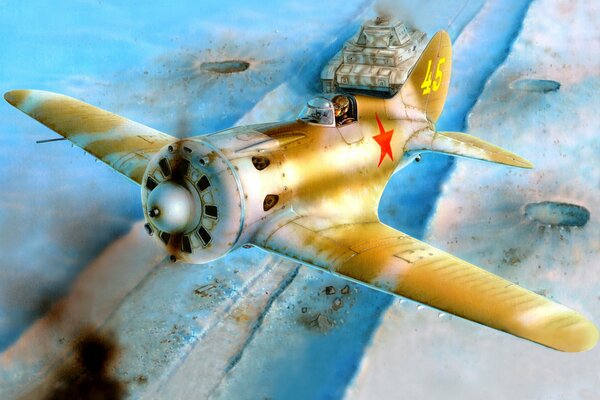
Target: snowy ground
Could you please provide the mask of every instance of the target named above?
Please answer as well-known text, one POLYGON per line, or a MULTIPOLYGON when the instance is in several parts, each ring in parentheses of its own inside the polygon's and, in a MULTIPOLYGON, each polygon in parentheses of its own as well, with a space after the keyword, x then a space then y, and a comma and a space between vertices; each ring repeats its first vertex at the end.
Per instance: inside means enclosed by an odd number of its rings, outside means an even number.
MULTIPOLYGON (((530 375, 508 363, 532 345, 456 318, 450 319, 408 303, 394 304, 379 322, 392 297, 352 284, 342 294, 346 281, 269 257, 256 249, 242 249, 219 261, 203 266, 168 263, 140 227, 139 189, 64 143, 35 146, 32 140, 54 136, 2 103, 3 134, 0 138, 2 192, 0 293, 0 397, 42 396, 73 378, 63 368, 76 362, 71 345, 93 327, 118 350, 118 358, 108 365, 111 374, 131 397, 182 398, 211 396, 215 398, 312 398, 369 397, 399 393, 415 398, 439 398, 455 389, 455 398, 476 393, 482 380, 499 376, 499 386, 518 376, 547 381, 552 364, 533 374, 536 364, 517 360, 530 375), (492 352, 496 343, 509 343, 495 351, 506 353, 498 367, 477 356, 492 352), (325 295, 326 286, 334 286, 336 294, 325 295)), ((242 2, 191 2, 175 9, 153 4, 142 7, 82 1, 61 11, 61 18, 40 19, 39 15, 55 15, 58 11, 45 5, 16 7, 0 1, 0 42, 4 50, 0 72, 5 89, 33 87, 71 94, 169 133, 183 136, 218 130, 231 125, 291 118, 315 90, 319 68, 357 28, 360 22, 380 11, 403 15, 429 34, 446 27, 456 42, 452 89, 439 129, 464 130, 466 115, 480 96, 486 81, 505 59, 527 11, 524 28, 504 66, 495 73, 474 110, 469 125, 473 133, 520 153, 542 168, 536 177, 463 160, 445 188, 428 235, 434 244, 585 311, 594 290, 590 279, 584 297, 558 279, 558 269, 531 274, 497 268, 508 252, 524 265, 536 257, 559 257, 551 250, 559 245, 573 266, 589 267, 587 248, 593 248, 594 200, 599 188, 583 189, 566 170, 570 163, 553 170, 569 176, 552 176, 547 168, 555 158, 567 163, 598 127, 589 101, 597 85, 597 51, 588 53, 588 62, 573 44, 582 32, 571 27, 597 14, 583 10, 568 13, 560 27, 543 27, 542 12, 569 12, 567 3, 549 8, 540 0, 528 11, 529 1, 491 1, 480 11, 481 1, 426 1, 416 10, 408 1, 383 3, 335 1, 322 8, 322 2, 246 4, 242 2), (522 205, 550 198, 561 200, 584 199, 593 219, 582 231, 539 233, 535 224, 522 218, 522 205), (510 91, 507 85, 518 76, 560 80, 560 92, 545 94, 510 91), (250 68, 242 74, 218 78, 198 68, 200 62, 236 58, 250 61, 250 68), (530 243, 531 256, 507 244, 499 254, 488 238, 515 225, 530 243), (552 139, 544 159, 534 157, 540 125, 552 139), (518 209, 498 225, 480 225, 478 217, 503 213, 515 204, 518 209), (589 126, 583 132, 576 119, 559 130, 571 114, 588 112, 589 126), (476 204, 484 185, 492 201, 476 204), (559 70, 542 57, 562 58, 559 70), (471 243, 469 237, 474 230, 487 239, 471 243), (29 21, 33 27, 25 32, 16 21, 29 21), (505 190, 519 184, 519 198, 505 190), (477 212, 456 214, 457 205, 477 212), (521 189, 541 182, 535 193, 521 189), (559 135, 576 130, 581 134, 564 138, 559 135), (536 32, 553 33, 547 37, 531 36, 536 32), (507 119, 511 112, 521 118, 507 119)), ((383 197, 380 212, 384 222, 421 237, 453 161, 447 157, 432 156, 394 176, 383 197)), ((568 398, 589 395, 594 368, 587 368, 568 398)), ((522 384, 522 398, 536 397, 535 385, 522 384)), ((597 144, 586 149, 588 160, 597 160, 597 144)), ((577 368, 559 370, 565 379, 574 379, 577 368)), ((590 172, 585 182, 597 181, 597 169, 576 170, 590 172)), ((586 359, 560 359, 575 363, 592 362, 595 352, 586 359)), ((597 48, 598 35, 588 37, 588 48, 597 48)), ((533 352, 550 352, 534 346, 533 352)))
MULTIPOLYGON (((533 171, 516 170, 461 160, 445 187, 425 238, 435 245, 582 312, 598 323, 600 319, 600 299, 597 282, 600 275, 600 253, 598 219, 600 168, 598 163, 600 118, 597 113, 600 84, 600 35, 588 29, 600 18, 600 6, 587 2, 538 0, 532 3, 508 59, 492 76, 469 118, 469 132, 514 151, 536 164, 533 171), (592 217, 583 228, 548 227, 524 216, 525 205, 542 201, 560 201, 585 206, 592 217), (511 89, 513 82, 522 79, 554 80, 561 84, 559 91, 548 92, 511 89)), ((413 303, 396 301, 386 313, 363 359, 361 369, 348 392, 348 398, 481 399, 600 399, 599 347, 582 354, 559 353, 457 318, 440 317, 436 311, 425 308, 417 312, 413 303)))

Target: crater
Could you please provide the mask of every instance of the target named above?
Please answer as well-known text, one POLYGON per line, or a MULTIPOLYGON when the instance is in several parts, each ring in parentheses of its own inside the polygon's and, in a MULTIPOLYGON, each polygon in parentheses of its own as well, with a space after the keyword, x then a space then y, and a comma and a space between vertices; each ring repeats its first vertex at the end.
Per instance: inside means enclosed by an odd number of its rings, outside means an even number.
POLYGON ((250 67, 250 63, 246 61, 240 60, 224 60, 226 61, 205 62, 201 63, 199 67, 201 70, 215 73, 224 74, 240 73, 246 70, 250 67))
POLYGON ((589 221, 590 213, 585 207, 573 204, 567 203, 547 201, 536 203, 530 203, 525 206, 525 215, 532 220, 544 225, 556 227, 583 227, 589 221))
POLYGON ((546 93, 556 91, 560 88, 561 84, 557 81, 540 79, 520 79, 512 82, 510 85, 510 89, 532 92, 539 92, 546 93))

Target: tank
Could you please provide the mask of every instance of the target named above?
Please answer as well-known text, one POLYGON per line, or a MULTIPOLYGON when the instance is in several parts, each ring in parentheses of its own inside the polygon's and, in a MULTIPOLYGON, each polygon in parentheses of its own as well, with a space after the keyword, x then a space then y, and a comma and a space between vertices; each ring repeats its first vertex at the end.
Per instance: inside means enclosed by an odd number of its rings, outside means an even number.
POLYGON ((341 51, 332 58, 322 71, 321 76, 324 93, 330 93, 344 91, 352 93, 371 92, 375 94, 392 96, 401 88, 424 46, 426 37, 425 33, 417 30, 410 29, 402 22, 391 22, 385 18, 376 19, 366 22, 355 36, 345 43, 341 51))

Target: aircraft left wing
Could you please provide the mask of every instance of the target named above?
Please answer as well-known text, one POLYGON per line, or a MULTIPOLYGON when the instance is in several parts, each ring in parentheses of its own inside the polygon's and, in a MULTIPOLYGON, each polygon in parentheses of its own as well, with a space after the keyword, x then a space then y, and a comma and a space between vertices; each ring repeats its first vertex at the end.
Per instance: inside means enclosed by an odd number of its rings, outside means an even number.
POLYGON ((61 135, 138 184, 140 185, 148 162, 156 152, 166 145, 177 140, 176 138, 70 97, 50 92, 34 90, 16 90, 5 93, 4 97, 9 103, 61 135))
POLYGON ((386 292, 399 295, 470 320, 541 344, 561 351, 576 352, 591 349, 597 341, 599 333, 595 325, 579 313, 523 288, 489 272, 400 232, 377 221, 373 222, 340 225, 321 230, 311 225, 306 218, 299 218, 273 227, 270 232, 262 232, 255 244, 267 250, 310 266, 317 267, 386 292))

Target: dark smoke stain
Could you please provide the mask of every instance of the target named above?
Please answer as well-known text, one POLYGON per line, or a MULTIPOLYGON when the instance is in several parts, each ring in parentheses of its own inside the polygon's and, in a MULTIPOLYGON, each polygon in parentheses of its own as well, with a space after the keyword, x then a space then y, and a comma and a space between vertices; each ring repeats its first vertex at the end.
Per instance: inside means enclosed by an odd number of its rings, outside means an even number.
POLYGON ((246 61, 240 60, 225 60, 227 61, 209 62, 204 62, 200 64, 200 69, 205 71, 226 74, 237 73, 242 72, 246 70, 250 67, 250 63, 246 61))
POLYGON ((50 386, 50 391, 44 398, 48 400, 79 399, 114 399, 118 400, 124 398, 126 393, 125 385, 112 375, 112 368, 118 357, 118 346, 111 336, 90 331, 82 334, 74 343, 73 348, 74 358, 58 371, 54 383, 50 386))

